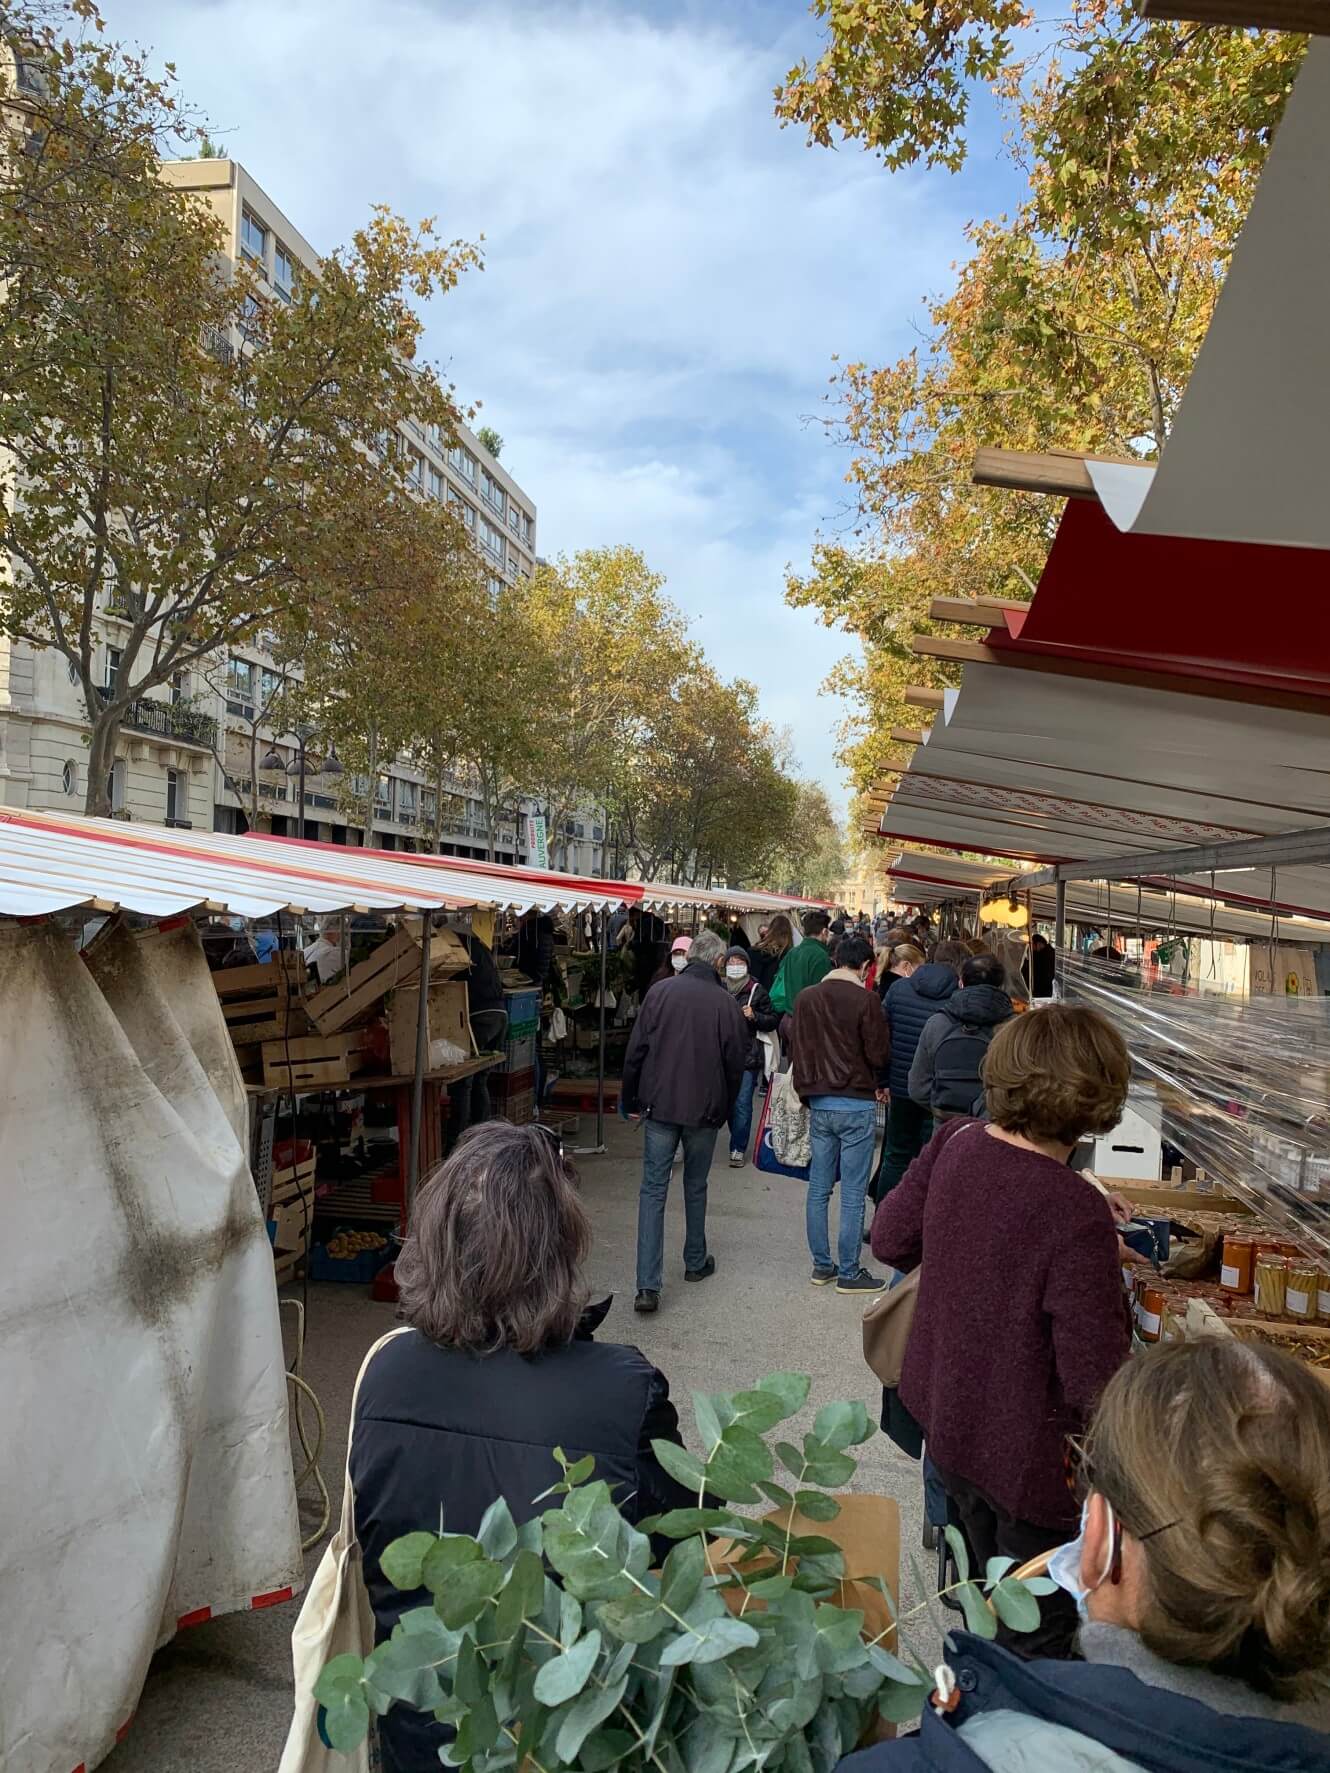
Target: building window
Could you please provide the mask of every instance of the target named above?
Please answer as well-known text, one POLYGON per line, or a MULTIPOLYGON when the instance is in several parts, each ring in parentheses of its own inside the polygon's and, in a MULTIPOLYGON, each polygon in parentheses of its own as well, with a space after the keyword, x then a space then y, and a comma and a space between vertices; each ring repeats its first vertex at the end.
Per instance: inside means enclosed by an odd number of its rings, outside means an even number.
POLYGON ((479 528, 481 543, 485 550, 501 563, 504 557, 504 541, 501 532, 486 520, 482 519, 479 528))
POLYGON ((187 670, 181 669, 172 674, 170 686, 170 700, 173 705, 177 705, 189 698, 189 674, 187 670))
POLYGON ((449 461, 459 475, 474 487, 477 477, 477 461, 470 453, 458 444, 449 451, 449 461))
POLYGON ((107 648, 106 665, 105 688, 108 693, 113 693, 116 687, 120 667, 122 659, 122 650, 117 648, 107 648))
POLYGON ((530 515, 524 515, 524 539, 528 547, 534 547, 534 521, 530 515))
POLYGON ((241 249, 244 256, 262 265, 266 263, 267 228, 255 218, 249 210, 245 208, 242 212, 241 229, 241 249))
POLYGON ((598 825, 593 826, 592 834, 594 843, 599 844, 603 842, 604 835, 603 828, 598 825))
POLYGON ((108 795, 112 812, 121 812, 125 809, 127 766, 124 759, 118 757, 113 763, 108 779, 108 795))
POLYGON ((448 502, 454 507, 455 512, 469 529, 474 530, 476 521, 476 509, 458 493, 453 487, 448 486, 447 491, 448 502))
POLYGON ((407 780, 399 780, 397 794, 399 817, 405 820, 414 818, 417 805, 417 785, 407 780))
POLYGON ((428 471, 430 497, 441 502, 445 497, 445 482, 442 472, 431 464, 428 471))
POLYGON ((70 683, 74 685, 78 685, 80 681, 80 672, 78 664, 72 660, 67 660, 67 669, 70 683))
POLYGON ((375 811, 386 816, 391 815, 393 804, 392 779, 385 774, 380 774, 377 779, 375 793, 375 811))
POLYGON ((62 775, 62 784, 63 792, 68 796, 74 796, 78 791, 78 764, 73 760, 67 760, 63 766, 62 775))
POLYGON ((502 582, 498 577, 490 576, 488 580, 488 594, 491 607, 497 607, 502 593, 502 582))
POLYGON ((252 718, 255 675, 255 667, 250 661, 233 656, 228 660, 227 675, 227 712, 243 718, 252 718))
POLYGON ((502 518, 505 512, 505 496, 500 484, 485 470, 481 470, 481 487, 482 497, 502 518))
POLYGON ((425 475, 425 457, 419 452, 410 448, 408 452, 407 474, 412 483, 423 490, 425 475))
POLYGON ((260 705, 266 709, 270 708, 284 685, 284 679, 281 674, 264 666, 259 673, 259 691, 260 705))
POLYGON ((509 526, 513 533, 520 537, 522 532, 521 525, 521 514, 519 508, 510 502, 509 509, 509 526))
POLYGON ((166 819, 168 823, 187 820, 188 814, 188 777, 182 772, 172 769, 167 771, 166 794, 166 819))
POLYGON ((262 306, 257 296, 249 292, 243 297, 238 328, 242 341, 251 345, 258 335, 262 316, 262 306))
POLYGON ((273 285, 278 295, 288 302, 292 299, 295 291, 296 271, 294 258, 279 241, 275 246, 274 255, 273 285))

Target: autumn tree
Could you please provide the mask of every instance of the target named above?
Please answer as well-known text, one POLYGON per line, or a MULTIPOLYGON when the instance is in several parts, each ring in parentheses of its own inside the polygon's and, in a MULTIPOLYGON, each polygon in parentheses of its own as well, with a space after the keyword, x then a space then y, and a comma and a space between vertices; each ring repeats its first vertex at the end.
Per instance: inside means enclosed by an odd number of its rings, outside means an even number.
POLYGON ((204 205, 158 176, 161 114, 129 57, 94 40, 37 41, 25 46, 23 79, 65 123, 68 141, 98 140, 98 153, 62 152, 56 178, 40 149, 42 116, 31 127, 39 148, 10 154, 0 188, 0 264, 9 271, 0 313, 22 338, 24 373, 6 378, 0 406, 0 544, 12 567, 0 591, 0 626, 13 636, 58 648, 78 680, 90 726, 87 811, 109 811, 108 779, 118 731, 134 703, 182 669, 205 663, 315 595, 320 541, 340 510, 364 505, 374 482, 406 495, 404 466, 383 444, 406 414, 450 431, 456 415, 450 395, 416 355, 421 324, 412 302, 452 287, 477 254, 378 209, 349 245, 302 274, 290 303, 267 298, 252 267, 220 271, 221 229, 204 205), (112 602, 129 621, 113 683, 99 670, 101 613, 112 602))
POLYGON ((794 784, 795 794, 792 815, 780 835, 779 847, 768 868, 755 884, 777 891, 812 898, 828 898, 849 872, 844 827, 822 785, 802 779, 794 784))
POLYGON ((606 806, 613 798, 614 784, 633 753, 647 742, 660 711, 692 659, 680 613, 662 594, 663 580, 633 547, 619 546, 586 551, 539 566, 522 597, 523 615, 541 659, 540 717, 544 735, 542 768, 529 787, 547 811, 552 844, 578 805, 606 806))
POLYGON ((1046 556, 1058 512, 1047 500, 972 487, 970 467, 980 444, 1152 457, 1162 448, 1205 330, 1267 147, 1303 49, 1301 38, 1149 23, 1121 0, 1081 0, 1059 27, 1037 26, 1022 7, 984 0, 937 8, 880 7, 869 0, 819 0, 829 39, 820 60, 797 67, 776 96, 779 115, 807 127, 812 142, 859 141, 893 167, 915 161, 957 167, 965 158, 964 124, 976 81, 993 84, 1013 126, 1013 152, 1028 176, 1027 197, 1012 218, 975 224, 954 290, 931 304, 928 342, 891 365, 844 364, 828 425, 849 450, 858 521, 854 535, 818 543, 809 573, 792 575, 786 594, 863 642, 862 657, 843 663, 833 684, 856 700, 843 751, 860 786, 896 760, 887 737, 891 724, 912 724, 903 700, 908 683, 945 684, 952 674, 910 652, 911 634, 930 631, 929 606, 936 596, 1029 596, 1046 556))

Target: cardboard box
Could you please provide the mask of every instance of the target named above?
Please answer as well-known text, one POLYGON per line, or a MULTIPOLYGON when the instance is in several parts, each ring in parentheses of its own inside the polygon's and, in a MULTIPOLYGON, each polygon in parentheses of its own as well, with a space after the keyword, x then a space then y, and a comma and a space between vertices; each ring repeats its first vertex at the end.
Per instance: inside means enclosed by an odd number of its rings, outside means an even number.
MULTIPOLYGON (((471 1056, 475 1051, 470 1028, 468 987, 464 979, 452 978, 431 984, 428 1003, 427 1053, 437 1042, 446 1041, 471 1056)), ((389 1037, 392 1073, 398 1076, 414 1075, 419 999, 418 985, 404 985, 394 991, 388 1010, 389 1037)), ((427 1059, 428 1071, 441 1068, 427 1059)))
MULTIPOLYGON (((307 998, 304 1008, 320 1034, 332 1034, 375 1012, 386 994, 402 985, 418 983, 421 966, 421 950, 418 935, 399 929, 342 977, 307 998)), ((466 946, 452 930, 439 930, 432 933, 430 964, 431 978, 453 978, 469 969, 470 959, 466 946)))

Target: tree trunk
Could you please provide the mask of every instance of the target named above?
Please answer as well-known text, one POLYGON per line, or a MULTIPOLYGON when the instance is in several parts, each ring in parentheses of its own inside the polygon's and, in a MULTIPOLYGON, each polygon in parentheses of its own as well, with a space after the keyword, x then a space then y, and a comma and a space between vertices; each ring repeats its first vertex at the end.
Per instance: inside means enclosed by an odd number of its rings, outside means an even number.
POLYGON ((109 780, 115 758, 115 744, 119 730, 119 716, 109 714, 104 708, 93 717, 88 749, 87 781, 85 797, 85 813, 90 816, 107 817, 112 811, 109 780))
POLYGON ((368 755, 368 777, 365 826, 363 848, 373 848, 374 810, 376 801, 378 742, 377 725, 372 725, 370 729, 368 755))
MULTIPOLYGON (((251 832, 258 829, 259 807, 259 738, 257 722, 251 725, 250 740, 250 807, 249 820, 251 832)), ((225 746, 225 731, 223 727, 222 741, 225 746)))
POLYGON ((441 847, 442 812, 444 773, 442 762, 436 767, 435 794, 435 808, 431 838, 431 849, 434 854, 440 853, 441 847))

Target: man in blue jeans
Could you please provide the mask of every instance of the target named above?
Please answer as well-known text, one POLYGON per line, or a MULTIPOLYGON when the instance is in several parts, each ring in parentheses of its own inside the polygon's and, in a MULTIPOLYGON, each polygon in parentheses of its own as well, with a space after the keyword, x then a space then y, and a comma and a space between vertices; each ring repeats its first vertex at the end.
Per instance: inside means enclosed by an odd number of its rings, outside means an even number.
POLYGON ((861 1265, 864 1205, 874 1154, 877 1100, 884 1099, 890 1048, 886 1023, 876 994, 864 988, 874 951, 866 938, 848 935, 838 945, 834 970, 799 994, 792 1027, 793 1082, 798 1095, 810 1108, 811 1163, 805 1212, 814 1286, 835 1283, 839 1293, 868 1294, 882 1291, 887 1283, 861 1265), (833 1264, 829 1243, 829 1203, 839 1175, 841 1192, 837 1261, 833 1264))
POLYGON ((717 1269, 706 1242, 707 1182, 718 1131, 726 1121, 740 1088, 748 1050, 748 1031, 739 1007, 718 976, 727 947, 721 937, 705 930, 694 939, 683 971, 650 987, 642 1002, 624 1062, 622 1093, 624 1111, 632 1118, 645 1117, 643 1171, 639 1203, 635 1310, 646 1314, 658 1310, 662 1283, 665 1208, 674 1153, 681 1143, 684 1153, 685 1281, 704 1281, 717 1269))

